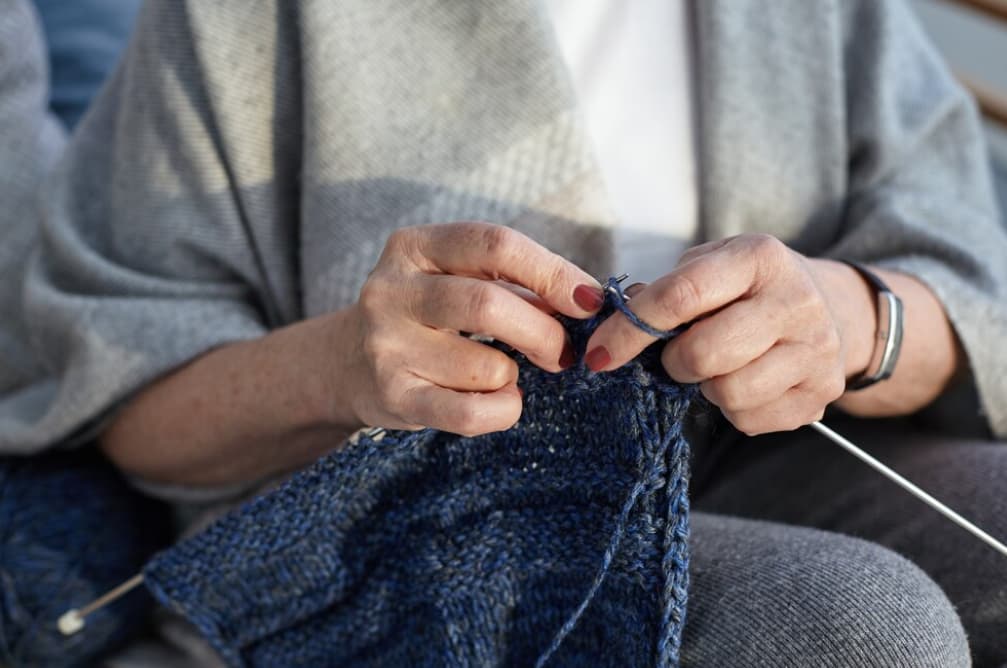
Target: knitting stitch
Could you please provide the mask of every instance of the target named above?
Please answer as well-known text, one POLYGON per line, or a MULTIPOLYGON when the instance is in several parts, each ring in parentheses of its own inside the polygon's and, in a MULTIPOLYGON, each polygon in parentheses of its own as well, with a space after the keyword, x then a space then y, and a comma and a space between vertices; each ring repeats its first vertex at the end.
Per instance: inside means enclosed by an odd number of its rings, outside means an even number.
MULTIPOLYGON (((560 374, 545 373, 517 354, 526 403, 521 421, 509 431, 470 438, 430 430, 363 434, 355 442, 152 560, 145 570, 146 583, 159 600, 190 619, 229 663, 236 666, 429 665, 677 665, 687 597, 688 452, 681 421, 696 389, 671 382, 660 366, 659 349, 653 347, 618 371, 594 375, 581 363, 560 374)), ((564 320, 579 357, 598 322, 626 304, 615 282, 604 311, 589 321, 564 320)))

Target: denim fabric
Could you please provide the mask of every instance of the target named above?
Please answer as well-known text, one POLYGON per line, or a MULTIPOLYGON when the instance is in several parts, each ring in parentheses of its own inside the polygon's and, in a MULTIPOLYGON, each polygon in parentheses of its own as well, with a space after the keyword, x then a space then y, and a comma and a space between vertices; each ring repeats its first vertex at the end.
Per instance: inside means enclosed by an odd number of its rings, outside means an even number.
POLYGON ((120 54, 127 42, 142 0, 34 0, 44 28, 51 63, 51 86, 50 107, 68 128, 74 128, 105 80, 117 63, 120 54))

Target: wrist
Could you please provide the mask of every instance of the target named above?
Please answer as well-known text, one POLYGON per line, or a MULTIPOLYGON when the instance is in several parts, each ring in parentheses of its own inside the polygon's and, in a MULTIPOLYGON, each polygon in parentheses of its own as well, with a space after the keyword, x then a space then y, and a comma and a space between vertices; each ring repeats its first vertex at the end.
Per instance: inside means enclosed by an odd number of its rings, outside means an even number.
POLYGON ((847 379, 859 377, 867 371, 873 357, 876 339, 877 321, 876 297, 873 288, 856 270, 842 262, 823 259, 811 259, 815 279, 827 302, 838 327, 842 343, 844 372, 847 379))
POLYGON ((294 357, 289 363, 297 372, 300 388, 298 401, 302 407, 299 421, 303 427, 335 429, 351 432, 363 426, 353 411, 351 397, 348 392, 352 355, 352 344, 354 340, 352 307, 305 320, 290 326, 293 336, 289 342, 288 353, 294 357))

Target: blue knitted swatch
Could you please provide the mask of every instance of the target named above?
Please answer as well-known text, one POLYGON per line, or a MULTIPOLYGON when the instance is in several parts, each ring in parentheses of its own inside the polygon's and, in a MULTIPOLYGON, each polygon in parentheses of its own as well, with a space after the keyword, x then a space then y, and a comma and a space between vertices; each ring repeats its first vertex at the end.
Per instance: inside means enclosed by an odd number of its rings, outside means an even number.
MULTIPOLYGON (((621 370, 594 375, 581 363, 558 375, 541 371, 517 354, 525 400, 521 422, 506 432, 467 438, 431 430, 365 436, 153 559, 144 570, 147 585, 161 602, 189 618, 232 666, 467 666, 504 665, 677 666, 686 606, 688 575, 688 448, 681 425, 696 388, 674 384, 661 368, 657 344, 621 370)), ((600 321, 625 304, 616 282, 601 315, 588 321, 563 320, 581 360, 588 337, 600 321)))

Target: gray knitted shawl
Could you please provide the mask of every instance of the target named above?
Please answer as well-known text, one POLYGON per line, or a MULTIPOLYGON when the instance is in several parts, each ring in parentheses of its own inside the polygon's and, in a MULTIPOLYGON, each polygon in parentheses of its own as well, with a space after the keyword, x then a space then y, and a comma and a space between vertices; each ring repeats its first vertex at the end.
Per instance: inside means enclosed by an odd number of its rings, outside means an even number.
MULTIPOLYGON (((610 213, 547 16, 537 0, 476 1, 436 0, 153 0, 146 5, 124 63, 79 128, 44 197, 43 244, 25 280, 25 317, 49 371, 45 380, 17 381, 23 348, 6 342, 0 358, 0 449, 27 452, 89 436, 129 393, 210 348, 346 305, 355 299, 389 232, 404 225, 462 219, 484 219, 517 227, 600 276, 608 270, 610 213)), ((902 0, 705 0, 695 4, 703 237, 712 238, 744 232, 772 233, 806 254, 868 261, 916 275, 937 292, 965 346, 989 423, 998 435, 1007 435, 1007 359, 999 349, 1007 334, 1007 237, 998 222, 974 107, 953 81, 902 0)), ((0 140, 8 144, 18 130, 4 126, 0 140)), ((0 170, 17 170, 6 157, 0 170)))

